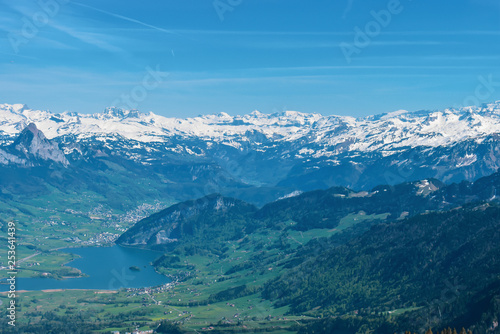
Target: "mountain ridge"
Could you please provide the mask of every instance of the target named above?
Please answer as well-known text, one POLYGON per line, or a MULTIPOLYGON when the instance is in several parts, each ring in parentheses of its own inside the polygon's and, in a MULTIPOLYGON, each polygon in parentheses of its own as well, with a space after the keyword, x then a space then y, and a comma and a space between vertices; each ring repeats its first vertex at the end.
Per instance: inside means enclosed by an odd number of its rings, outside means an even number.
MULTIPOLYGON (((227 140, 226 145, 233 145, 238 149, 243 141, 249 141, 245 134, 256 130, 272 141, 292 141, 301 139, 311 144, 315 143, 339 150, 369 152, 382 149, 390 150, 410 146, 428 146, 432 147, 448 145, 471 138, 480 139, 487 135, 500 132, 500 101, 478 107, 451 108, 440 111, 418 111, 414 112, 400 111, 357 118, 346 116, 312 114, 293 111, 270 114, 255 112, 241 116, 231 116, 224 113, 187 118, 168 118, 151 113, 142 113, 136 110, 124 110, 112 107, 105 109, 103 113, 81 114, 70 112, 55 114, 48 111, 33 110, 24 105, 0 104, 0 133, 7 137, 15 136, 21 129, 30 123, 34 123, 51 139, 72 134, 82 138, 91 135, 117 135, 142 142, 164 142, 166 138, 177 136, 223 141, 232 138, 241 141, 237 143, 227 140), (470 130, 465 133, 464 128, 470 130)), ((315 156, 328 155, 327 151, 315 152, 315 156)), ((299 154, 308 155, 307 150, 302 150, 299 154)))
MULTIPOLYGON (((216 206, 219 201, 230 203, 235 200, 215 194, 200 199, 179 203, 139 222, 118 239, 118 244, 131 246, 137 232, 144 235, 144 230, 155 230, 149 240, 159 241, 153 234, 159 231, 189 223, 189 232, 170 242, 134 244, 166 252, 154 265, 159 271, 172 272, 190 287, 199 284, 205 277, 198 273, 199 268, 214 264, 218 275, 209 282, 228 282, 229 289, 218 291, 204 300, 193 300, 176 305, 191 306, 211 304, 215 301, 230 301, 235 290, 241 292, 240 297, 258 293, 263 300, 270 301, 275 308, 288 307, 287 316, 313 316, 342 328, 356 319, 363 319, 374 333, 398 333, 407 327, 422 332, 430 327, 457 326, 472 327, 476 333, 487 333, 484 329, 491 325, 498 313, 498 304, 494 302, 499 296, 498 246, 500 209, 499 202, 495 195, 500 186, 500 171, 473 182, 446 185, 436 180, 424 180, 392 186, 385 185, 374 188, 371 192, 358 192, 340 187, 304 193, 271 203, 258 210, 239 202, 237 211, 226 215, 232 205, 216 206), (206 209, 185 219, 185 213, 196 211, 199 206, 206 209), (405 311, 391 316, 395 309, 405 311), (440 314, 430 320, 428 314, 440 314), (214 230, 210 235, 204 226, 214 230), (270 270, 275 274, 264 276, 270 270)), ((304 329, 318 325, 310 321, 304 329)))
POLYGON ((246 230, 253 230, 252 224, 245 217, 252 214, 257 210, 255 206, 234 198, 224 197, 218 194, 212 194, 202 198, 176 204, 140 221, 120 236, 116 242, 121 245, 132 246, 145 246, 154 248, 161 244, 167 248, 173 248, 185 239, 190 240, 198 240, 199 247, 206 247, 210 249, 224 247, 223 243, 217 243, 217 239, 229 235, 234 239, 242 238, 246 230), (210 247, 207 242, 202 240, 210 240, 210 247))
POLYGON ((306 191, 340 186, 367 191, 380 184, 394 184, 429 178, 434 178, 447 183, 473 180, 494 173, 500 166, 500 101, 479 107, 413 112, 400 111, 357 119, 349 116, 326 116, 289 111, 267 115, 256 111, 244 116, 232 116, 223 113, 184 119, 168 118, 135 110, 127 111, 112 107, 99 114, 79 114, 71 112, 56 114, 46 111, 33 110, 24 105, 0 105, 0 166, 29 168, 47 163, 36 159, 32 161, 7 149, 30 123, 34 123, 50 142, 54 142, 65 155, 48 159, 66 168, 62 173, 78 174, 80 167, 85 166, 90 174, 98 172, 91 167, 104 165, 122 167, 142 178, 145 174, 159 176, 169 187, 174 185, 177 200, 202 197, 214 192, 251 201, 255 204, 265 204, 261 195, 266 188, 266 202, 296 191, 306 191), (182 185, 175 185, 179 179, 171 180, 174 169, 184 175, 182 185), (193 196, 184 196, 190 187, 205 188, 193 196))
MULTIPOLYGON (((340 187, 333 187, 326 190, 319 190, 307 192, 268 203, 259 209, 243 201, 213 193, 205 197, 176 204, 138 222, 118 239, 117 243, 129 246, 136 245, 152 246, 166 244, 172 244, 179 241, 180 231, 175 234, 175 240, 171 239, 172 232, 185 222, 194 219, 192 226, 196 226, 196 220, 203 220, 210 215, 215 215, 224 223, 230 223, 226 215, 234 205, 239 213, 231 218, 247 222, 251 225, 273 229, 293 220, 296 224, 287 227, 304 232, 311 229, 328 229, 337 228, 342 218, 349 214, 361 212, 365 215, 387 214, 387 221, 394 221, 431 211, 450 210, 472 202, 495 201, 497 190, 500 194, 500 171, 489 176, 481 178, 472 183, 467 181, 447 185, 432 179, 405 183, 392 186, 384 185, 376 187, 369 191, 357 191, 340 187), (158 234, 164 234, 167 239, 157 237, 158 234)), ((195 235, 195 228, 190 228, 191 234, 195 235)))

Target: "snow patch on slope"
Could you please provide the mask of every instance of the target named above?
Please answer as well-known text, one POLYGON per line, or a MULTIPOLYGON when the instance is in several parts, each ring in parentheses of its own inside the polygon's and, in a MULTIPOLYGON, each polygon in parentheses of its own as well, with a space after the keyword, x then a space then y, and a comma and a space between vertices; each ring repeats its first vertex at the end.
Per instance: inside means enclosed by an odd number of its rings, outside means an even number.
MULTIPOLYGON (((411 112, 400 110, 382 115, 359 118, 344 116, 326 116, 290 111, 280 113, 266 114, 257 111, 241 116, 233 116, 223 113, 187 118, 168 118, 152 113, 142 113, 136 110, 123 110, 116 108, 108 108, 101 113, 91 114, 80 114, 69 112, 58 114, 40 110, 33 110, 22 104, 0 104, 0 137, 16 137, 28 124, 33 123, 50 139, 66 136, 76 136, 77 141, 91 138, 104 141, 129 139, 145 143, 159 143, 166 142, 175 137, 204 140, 208 147, 208 142, 222 143, 240 150, 249 145, 266 145, 271 149, 274 143, 300 143, 298 150, 292 154, 305 159, 309 157, 332 157, 344 152, 382 152, 386 155, 412 147, 423 146, 430 147, 447 146, 469 139, 480 141, 487 136, 496 133, 500 133, 500 101, 479 107, 470 107, 429 112, 411 112), (305 149, 306 144, 312 146, 305 149)), ((178 148, 170 147, 169 150, 178 151, 178 148)), ((463 163, 467 163, 472 160, 465 159, 463 163)))

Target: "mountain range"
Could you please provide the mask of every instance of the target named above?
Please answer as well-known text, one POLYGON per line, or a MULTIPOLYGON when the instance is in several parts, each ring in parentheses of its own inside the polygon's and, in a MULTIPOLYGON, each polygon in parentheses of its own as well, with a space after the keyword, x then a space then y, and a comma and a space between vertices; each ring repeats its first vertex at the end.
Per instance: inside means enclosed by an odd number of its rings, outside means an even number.
POLYGON ((500 193, 500 171, 472 182, 465 181, 447 185, 435 179, 424 180, 405 183, 393 186, 385 185, 376 187, 369 191, 357 192, 347 188, 335 187, 325 190, 310 191, 291 197, 281 199, 267 204, 259 209, 253 205, 237 199, 225 197, 219 194, 213 194, 197 199, 178 203, 140 221, 119 237, 117 243, 129 246, 143 246, 161 249, 163 245, 168 249, 184 243, 194 237, 211 235, 215 238, 225 233, 227 238, 238 239, 258 228, 284 228, 283 223, 292 221, 295 223, 286 228, 301 231, 307 231, 313 229, 336 229, 343 218, 351 213, 361 212, 366 215, 386 214, 385 221, 395 221, 427 212, 448 210, 472 203, 497 201, 496 193, 500 193))
MULTIPOLYGON (((475 179, 495 172, 500 165, 499 159, 498 135, 500 131, 500 101, 477 107, 453 108, 440 111, 394 112, 360 118, 344 116, 327 116, 290 111, 268 115, 255 111, 247 115, 233 116, 224 113, 188 118, 168 118, 151 113, 108 108, 103 113, 85 114, 66 112, 58 114, 47 111, 34 110, 20 104, 0 106, 0 165, 11 167, 41 166, 45 163, 59 165, 67 170, 92 160, 102 162, 111 161, 129 169, 143 171, 160 166, 164 169, 181 169, 187 183, 208 182, 211 189, 198 191, 196 196, 183 197, 179 199, 195 198, 215 192, 238 196, 236 189, 249 188, 272 188, 270 195, 261 201, 244 194, 238 197, 260 204, 292 192, 343 186, 360 190, 368 190, 380 184, 393 184, 427 178, 435 178, 447 183, 475 179), (37 148, 37 142, 32 145, 34 161, 11 146, 27 127, 35 128, 46 136, 48 141, 40 140, 40 144, 49 142, 58 145, 59 151, 53 147, 37 148), (210 182, 202 176, 210 173, 210 182)), ((179 182, 163 175, 171 183, 179 182)))
POLYGON ((320 320, 302 323, 298 329, 308 333, 325 331, 319 328, 365 328, 382 334, 412 328, 422 331, 434 326, 466 326, 481 332, 494 327, 499 308, 498 231, 500 175, 499 168, 500 101, 481 106, 439 111, 397 112, 360 118, 289 112, 268 115, 256 112, 241 116, 222 114, 180 119, 110 108, 99 114, 55 113, 31 109, 23 105, 0 105, 0 223, 16 219, 22 243, 38 249, 41 240, 64 238, 64 245, 105 232, 121 233, 116 242, 125 246, 136 246, 166 252, 153 263, 159 272, 170 276, 183 287, 199 290, 195 299, 167 301, 181 307, 201 306, 253 296, 296 317, 307 315, 320 320), (116 221, 118 216, 144 204, 162 201, 153 215, 141 214, 136 220, 116 221), (466 289, 449 297, 449 289, 466 289))

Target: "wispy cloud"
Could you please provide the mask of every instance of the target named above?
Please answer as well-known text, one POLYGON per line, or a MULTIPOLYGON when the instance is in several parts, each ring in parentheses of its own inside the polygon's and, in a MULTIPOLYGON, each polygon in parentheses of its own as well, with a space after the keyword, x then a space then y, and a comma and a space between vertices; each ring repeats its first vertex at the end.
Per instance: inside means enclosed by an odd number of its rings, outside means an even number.
MULTIPOLYGON (((417 65, 356 65, 352 66, 321 66, 275 67, 269 67, 245 69, 246 70, 255 72, 259 71, 266 72, 280 72, 289 73, 293 71, 318 71, 341 70, 345 71, 362 70, 458 70, 465 70, 492 69, 488 66, 439 66, 417 65)), ((241 69, 237 71, 243 71, 241 69)))
POLYGON ((52 27, 64 33, 85 43, 99 48, 111 52, 116 52, 120 53, 124 52, 124 50, 109 43, 105 41, 106 35, 104 35, 92 32, 87 32, 79 31, 73 28, 59 24, 52 24, 52 27))
POLYGON ((17 19, 17 20, 12 17, 2 17, 2 19, 0 22, 0 30, 4 31, 8 33, 13 32, 16 30, 20 30, 22 26, 22 22, 21 21, 17 19))
MULTIPOLYGON (((314 83, 312 82, 321 83, 336 84, 343 85, 348 80, 353 78, 351 74, 329 74, 307 75, 294 75, 288 74, 281 76, 263 76, 253 77, 249 76, 229 77, 214 77, 194 79, 182 79, 170 80, 164 84, 166 90, 174 88, 186 87, 203 86, 211 87, 215 85, 241 84, 278 83, 290 84, 295 83, 314 83)), ((369 73, 357 74, 356 77, 377 78, 383 77, 392 78, 419 78, 442 77, 449 77, 449 74, 437 73, 420 73, 416 74, 398 73, 369 73)), ((459 76, 458 74, 451 76, 459 76)))
MULTIPOLYGON (((255 41, 242 40, 218 41, 216 42, 220 44, 227 44, 244 48, 275 49, 294 49, 317 48, 338 48, 342 41, 310 40, 306 39, 298 40, 297 39, 288 41, 271 39, 266 41, 261 40, 255 41)), ((370 43, 370 46, 434 46, 443 45, 460 44, 459 42, 447 41, 413 40, 415 41, 407 40, 396 40, 392 41, 374 41, 370 43)))
MULTIPOLYGON (((256 31, 248 30, 212 30, 182 29, 171 29, 170 32, 182 34, 225 35, 264 36, 333 36, 354 36, 355 34, 354 30, 346 31, 264 31, 254 30, 256 31)), ((500 29, 498 30, 458 30, 436 31, 430 30, 426 31, 422 30, 392 31, 385 31, 380 34, 382 35, 408 36, 423 35, 458 35, 456 36, 465 35, 500 35, 500 29)))
POLYGON ((481 55, 472 55, 468 56, 458 55, 435 55, 433 56, 424 56, 420 58, 423 60, 461 60, 472 61, 493 60, 500 60, 500 55, 493 55, 489 56, 481 55))
POLYGON ((352 10, 352 5, 353 7, 354 0, 346 0, 348 1, 345 9, 344 10, 342 17, 342 19, 345 19, 350 11, 352 10))
POLYGON ((9 56, 10 57, 13 59, 17 57, 23 58, 26 59, 34 60, 38 60, 38 58, 30 56, 27 56, 19 54, 6 52, 1 52, 0 50, 0 54, 9 56))
POLYGON ((465 35, 496 35, 500 36, 500 30, 457 30, 435 31, 430 30, 428 31, 420 31, 414 30, 416 31, 388 31, 380 33, 383 35, 408 35, 406 36, 415 35, 458 35, 456 36, 465 35))
POLYGON ((461 43, 446 41, 447 42, 439 41, 414 41, 402 40, 398 40, 396 41, 374 41, 370 43, 370 45, 379 46, 412 46, 410 45, 419 46, 419 45, 424 46, 440 45, 449 44, 459 44, 461 43))
POLYGON ((336 32, 330 31, 267 31, 235 30, 212 30, 182 29, 175 29, 176 32, 186 34, 194 34, 217 35, 244 35, 248 36, 251 35, 260 36, 264 35, 279 36, 287 35, 292 36, 334 36, 341 36, 352 35, 353 33, 349 31, 336 32))
POLYGON ((86 8, 105 14, 110 16, 130 22, 144 26, 155 30, 170 34, 177 34, 175 31, 166 29, 153 25, 147 23, 133 18, 114 13, 94 7, 77 2, 72 2, 73 4, 86 8))
MULTIPOLYGON (((71 24, 66 24, 56 23, 55 20, 50 20, 46 25, 66 34, 82 42, 111 52, 123 52, 123 50, 105 41, 109 36, 93 32, 86 32, 76 28, 73 20, 71 24)), ((37 40, 41 41, 40 45, 52 47, 59 49, 76 49, 60 41, 60 38, 56 39, 45 38, 37 35, 37 40)), ((40 10, 40 8, 27 6, 19 3, 14 3, 9 6, 9 9, 19 13, 25 17, 30 18, 34 10, 40 10)), ((19 26, 18 30, 21 30, 24 21, 10 19, 9 23, 5 23, 0 24, 0 30, 12 31, 12 27, 19 26)))

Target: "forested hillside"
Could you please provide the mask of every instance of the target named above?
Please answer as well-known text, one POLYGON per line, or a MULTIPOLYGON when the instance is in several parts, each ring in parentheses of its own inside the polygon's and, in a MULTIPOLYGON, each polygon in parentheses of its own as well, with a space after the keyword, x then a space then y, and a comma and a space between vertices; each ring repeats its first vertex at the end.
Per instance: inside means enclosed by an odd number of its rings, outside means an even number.
POLYGON ((287 308, 290 315, 320 316, 325 323, 304 323, 297 329, 308 332, 319 326, 338 328, 370 328, 380 333, 410 330, 420 331, 448 326, 481 329, 492 327, 499 311, 500 259, 500 209, 495 196, 500 183, 500 173, 473 182, 446 185, 436 180, 426 180, 392 186, 380 186, 367 193, 338 187, 309 192, 267 204, 260 209, 241 201, 216 195, 175 205, 141 221, 119 238, 120 243, 169 251, 154 264, 162 272, 178 272, 183 281, 202 280, 203 266, 190 264, 186 257, 201 256, 208 268, 221 266, 221 271, 213 277, 226 285, 220 290, 211 289, 212 295, 188 305, 208 305, 215 301, 225 301, 257 293, 265 300, 271 301, 275 308, 287 308))

